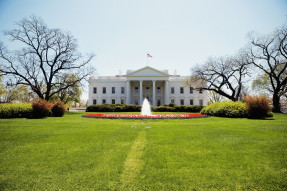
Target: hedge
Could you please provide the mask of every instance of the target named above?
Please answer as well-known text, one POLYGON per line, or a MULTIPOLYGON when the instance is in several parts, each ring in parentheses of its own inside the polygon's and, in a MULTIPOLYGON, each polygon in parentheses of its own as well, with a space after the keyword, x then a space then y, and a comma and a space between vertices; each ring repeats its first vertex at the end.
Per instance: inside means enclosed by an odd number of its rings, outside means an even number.
POLYGON ((38 100, 37 102, 29 103, 6 103, 0 104, 0 118, 41 118, 50 116, 57 117, 63 116, 65 112, 65 108, 63 103, 59 101, 49 102, 42 100, 38 100))
POLYGON ((168 104, 164 104, 164 105, 156 107, 152 107, 152 111, 157 112, 200 112, 203 107, 204 106, 192 105, 182 105, 168 104))
POLYGON ((141 111, 141 106, 137 105, 125 104, 101 104, 99 105, 91 105, 86 108, 86 112, 137 112, 141 111))
POLYGON ((224 101, 226 102, 216 102, 211 104, 207 106, 201 110, 201 114, 205 114, 213 116, 223 117, 238 118, 243 118, 247 117, 246 105, 244 103, 240 102, 224 101))
MULTIPOLYGON (((86 108, 86 112, 139 112, 141 111, 141 107, 140 105, 124 104, 101 104, 99 105, 91 105, 86 108)), ((155 112, 200 112, 203 107, 204 106, 190 105, 186 106, 182 105, 168 104, 164 104, 166 105, 155 107, 156 106, 151 106, 152 111, 155 112)))
POLYGON ((32 113, 32 104, 30 103, 13 103, 15 104, 9 103, 3 103, 5 104, 0 104, 0 118, 26 118, 31 117, 32 113))

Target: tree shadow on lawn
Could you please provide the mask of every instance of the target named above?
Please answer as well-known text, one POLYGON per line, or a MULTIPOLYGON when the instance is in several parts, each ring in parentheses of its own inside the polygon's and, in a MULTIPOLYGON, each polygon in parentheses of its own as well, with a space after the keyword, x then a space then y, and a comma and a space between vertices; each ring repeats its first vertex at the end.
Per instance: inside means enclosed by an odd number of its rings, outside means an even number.
POLYGON ((272 117, 269 117, 265 118, 246 118, 250 120, 256 120, 258 121, 261 120, 259 121, 264 120, 276 120, 272 117))

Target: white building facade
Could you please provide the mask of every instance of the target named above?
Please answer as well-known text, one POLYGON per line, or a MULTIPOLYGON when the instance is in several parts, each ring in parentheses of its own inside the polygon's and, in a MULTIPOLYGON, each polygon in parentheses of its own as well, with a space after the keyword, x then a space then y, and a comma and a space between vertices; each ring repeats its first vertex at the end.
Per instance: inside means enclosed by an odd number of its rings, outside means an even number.
POLYGON ((89 82, 89 92, 88 105, 105 103, 112 104, 118 103, 125 104, 129 104, 142 105, 144 98, 148 99, 151 105, 158 106, 165 104, 174 103, 178 105, 199 105, 206 106, 208 101, 207 98, 207 91, 195 90, 195 84, 186 83, 189 77, 187 76, 169 75, 167 70, 158 70, 148 66, 147 66, 138 70, 128 70, 126 75, 90 77, 89 82))

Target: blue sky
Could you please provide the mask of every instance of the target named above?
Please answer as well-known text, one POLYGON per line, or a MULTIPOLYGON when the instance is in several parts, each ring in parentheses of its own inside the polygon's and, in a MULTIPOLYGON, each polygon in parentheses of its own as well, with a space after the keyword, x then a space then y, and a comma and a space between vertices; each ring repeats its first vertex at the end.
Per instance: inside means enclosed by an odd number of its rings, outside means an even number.
POLYGON ((172 74, 175 69, 179 75, 190 75, 190 70, 194 65, 202 64, 211 56, 217 56, 232 55, 245 45, 247 41, 247 34, 253 30, 263 34, 269 33, 287 21, 287 0, 203 0, 199 1, 189 0, 83 0, 0 0, 0 40, 9 46, 7 39, 3 34, 4 30, 13 29, 15 22, 32 15, 40 16, 51 28, 58 28, 72 33, 79 43, 79 49, 82 54, 93 52, 96 56, 92 63, 97 70, 98 75, 117 75, 121 69, 125 74, 125 70, 136 69, 146 66, 146 52, 150 53, 153 57, 148 64, 157 69, 167 69, 172 74))

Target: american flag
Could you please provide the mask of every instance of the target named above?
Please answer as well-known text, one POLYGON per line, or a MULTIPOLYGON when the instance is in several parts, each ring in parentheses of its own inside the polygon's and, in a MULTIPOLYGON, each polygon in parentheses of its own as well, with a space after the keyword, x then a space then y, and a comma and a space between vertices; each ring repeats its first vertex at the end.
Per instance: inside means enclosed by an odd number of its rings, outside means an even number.
POLYGON ((147 53, 147 57, 153 58, 152 57, 151 55, 147 53))

